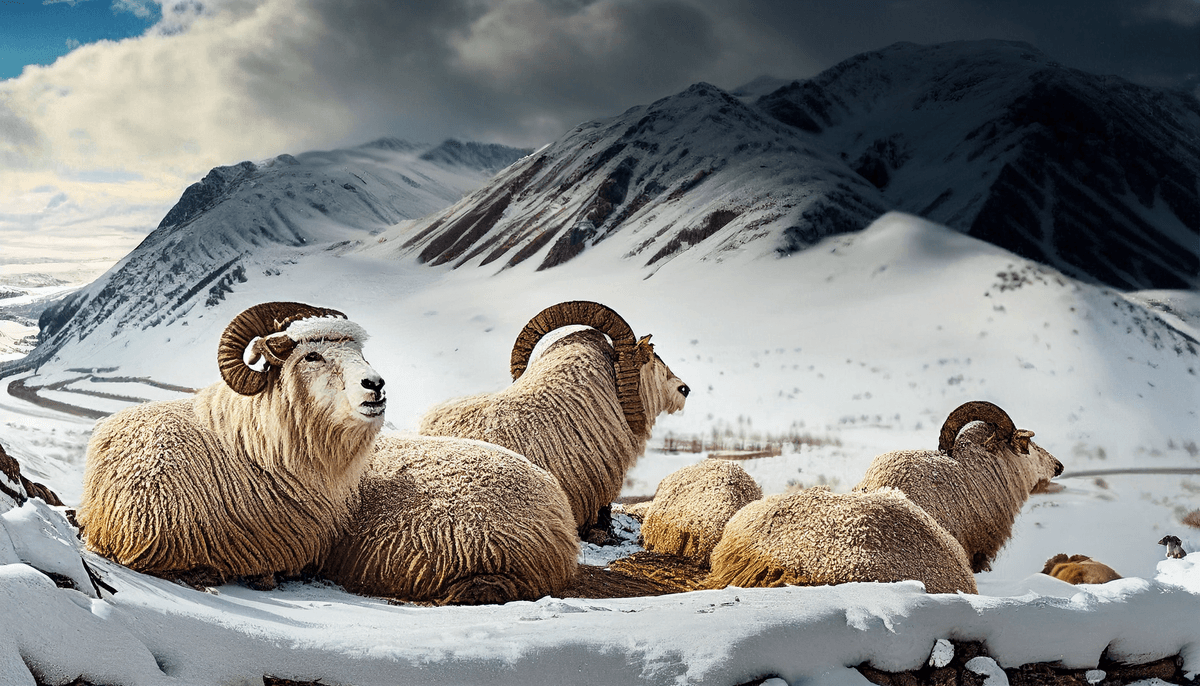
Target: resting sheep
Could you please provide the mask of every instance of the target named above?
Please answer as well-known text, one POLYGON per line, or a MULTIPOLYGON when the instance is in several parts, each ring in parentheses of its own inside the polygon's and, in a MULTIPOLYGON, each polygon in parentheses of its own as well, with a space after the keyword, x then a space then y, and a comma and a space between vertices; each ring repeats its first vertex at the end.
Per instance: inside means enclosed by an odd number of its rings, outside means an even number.
POLYGON ((964 549, 932 517, 896 489, 884 488, 868 492, 832 493, 825 487, 815 487, 787 495, 776 495, 747 504, 730 519, 711 555, 711 572, 706 583, 709 588, 797 585, 830 585, 850 582, 920 580, 930 593, 977 592, 964 549))
POLYGON ((218 361, 223 380, 200 391, 193 399, 147 403, 121 411, 98 424, 89 443, 78 517, 89 549, 141 572, 209 584, 246 576, 270 587, 274 573, 295 574, 324 557, 343 526, 385 412, 384 382, 361 355, 366 333, 338 312, 296 303, 268 303, 249 308, 228 324, 219 344, 218 361), (263 370, 251 367, 265 357, 263 370))
POLYGON ((1014 521, 1031 492, 1040 485, 1061 473, 1064 466, 1049 453, 1030 440, 1034 432, 1017 429, 1008 414, 992 403, 977 401, 963 404, 949 415, 941 428, 938 451, 905 450, 886 453, 875 458, 854 491, 869 491, 884 487, 896 487, 928 513, 964 547, 974 572, 986 571, 998 552, 1010 537, 1014 521))
POLYGON ((662 412, 673 413, 682 409, 689 389, 654 352, 649 335, 637 340, 628 325, 616 312, 598 303, 575 301, 550 306, 534 317, 519 334, 510 357, 514 383, 504 390, 452 400, 431 409, 420 422, 420 434, 478 439, 509 448, 550 472, 560 483, 571 505, 576 526, 583 532, 596 523, 601 509, 608 507, 621 489, 626 472, 643 452, 656 418, 662 412), (557 328, 582 324, 593 328, 572 333, 553 343, 531 364, 529 359, 539 339, 557 328))
POLYGON ((641 529, 645 549, 650 551, 695 558, 705 563, 719 540, 728 520, 745 505, 762 497, 762 490, 750 475, 736 463, 728 460, 709 459, 680 469, 662 480, 645 515, 641 529))
POLYGON ((1115 570, 1108 566, 1083 555, 1074 555, 1056 554, 1045 563, 1042 573, 1075 585, 1082 584, 1100 584, 1122 578, 1115 570))
POLYGON ((549 473, 509 450, 478 441, 457 438, 389 435, 378 438, 370 469, 362 480, 360 502, 348 531, 329 556, 322 574, 352 592, 442 604, 501 603, 519 599, 532 600, 557 593, 569 584, 575 571, 578 547, 573 516, 561 488, 549 473))

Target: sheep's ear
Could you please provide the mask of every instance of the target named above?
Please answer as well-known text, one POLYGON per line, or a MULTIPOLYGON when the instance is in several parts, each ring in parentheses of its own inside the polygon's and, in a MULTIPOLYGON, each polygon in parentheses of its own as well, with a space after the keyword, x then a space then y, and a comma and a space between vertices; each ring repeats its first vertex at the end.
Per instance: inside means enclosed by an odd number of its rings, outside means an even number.
POLYGON ((636 346, 635 362, 639 368, 644 365, 654 358, 654 347, 650 340, 651 336, 649 334, 638 339, 636 346))
POLYGON ((1035 435, 1034 432, 1022 429, 1019 429, 1014 432, 1012 439, 1013 446, 1022 454, 1029 454, 1030 438, 1035 435))
POLYGON ((277 367, 282 367, 286 359, 295 348, 296 342, 289 337, 286 332, 280 332, 258 339, 254 345, 254 354, 263 356, 270 365, 277 367))

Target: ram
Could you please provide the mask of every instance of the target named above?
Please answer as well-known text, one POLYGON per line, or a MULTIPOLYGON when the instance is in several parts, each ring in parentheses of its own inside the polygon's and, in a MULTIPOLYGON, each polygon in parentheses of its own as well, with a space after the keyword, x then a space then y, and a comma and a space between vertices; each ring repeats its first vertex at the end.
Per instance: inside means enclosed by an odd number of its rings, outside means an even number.
POLYGON ((555 478, 513 451, 475 440, 444 437, 385 435, 378 438, 370 469, 362 481, 360 503, 352 518, 353 523, 329 557, 321 575, 356 593, 438 604, 482 604, 534 599, 558 593, 570 583, 577 567, 578 543, 571 509, 555 478))
POLYGON ((930 592, 976 591, 973 573, 983 570, 1010 535, 1013 521, 1032 490, 1063 471, 1058 460, 1029 440, 1033 433, 1016 429, 1006 412, 989 402, 969 402, 952 411, 940 429, 940 451, 898 451, 875 457, 865 477, 850 494, 833 494, 822 488, 751 502, 730 519, 711 557, 710 586, 738 585, 829 584, 862 581, 920 580, 930 592))
POLYGON ((122 411, 98 423, 88 447, 79 517, 88 548, 134 569, 159 576, 208 585, 240 577, 270 587, 276 573, 293 574, 322 560, 345 524, 385 412, 384 381, 363 358, 364 330, 339 312, 296 303, 264 303, 242 312, 226 328, 219 343, 218 362, 223 380, 202 390, 192 399, 146 403, 122 411))
POLYGON ((938 451, 908 450, 890 452, 875 458, 854 491, 869 491, 884 487, 896 487, 928 513, 964 547, 975 573, 990 569, 990 563, 1010 537, 1015 519, 1032 491, 1062 473, 1063 465, 1052 455, 1030 440, 1034 432, 1016 428, 1008 413, 990 402, 974 401, 961 405, 948 416, 940 430, 938 451))
POLYGON ((620 491, 626 473, 643 452, 658 414, 681 411, 690 390, 655 353, 648 334, 638 340, 625 320, 608 307, 593 302, 571 301, 548 307, 533 318, 518 335, 510 359, 513 384, 501 391, 456 399, 433 408, 421 419, 419 433, 434 436, 451 436, 481 440, 511 449, 550 472, 559 482, 570 503, 576 525, 582 533, 595 524, 620 491), (573 332, 548 345, 540 356, 529 362, 535 346, 547 333, 574 324, 592 328, 573 332))
POLYGON ((725 525, 734 514, 747 504, 762 497, 762 490, 752 477, 736 463, 728 460, 707 459, 673 472, 660 482, 653 499, 644 516, 641 532, 645 547, 649 551, 695 558, 706 565, 713 549, 722 536, 725 525))

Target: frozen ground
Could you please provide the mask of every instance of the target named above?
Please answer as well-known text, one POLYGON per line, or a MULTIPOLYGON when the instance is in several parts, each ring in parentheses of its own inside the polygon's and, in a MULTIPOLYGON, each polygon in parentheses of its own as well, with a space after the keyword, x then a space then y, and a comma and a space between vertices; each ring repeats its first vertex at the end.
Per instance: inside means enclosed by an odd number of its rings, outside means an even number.
MULTIPOLYGON (((611 683, 735 683, 771 673, 793 682, 858 683, 847 667, 867 660, 886 669, 924 661, 937 638, 984 639, 1004 667, 1041 659, 1093 665, 1103 648, 1137 660, 1183 652, 1189 671, 1200 671, 1200 589, 1195 558, 1163 562, 1162 534, 1179 534, 1190 551, 1200 548, 1200 535, 1179 523, 1184 513, 1200 508, 1200 477, 1186 474, 1070 477, 1072 471, 1200 466, 1194 293, 1124 294, 1082 283, 936 225, 893 212, 859 234, 837 237, 787 259, 753 259, 733 252, 719 265, 677 257, 651 276, 613 269, 623 246, 600 243, 560 270, 450 271, 389 259, 385 247, 333 256, 320 246, 269 278, 253 276, 214 308, 200 308, 173 324, 115 336, 99 333, 63 349, 58 359, 17 378, 47 398, 86 409, 110 411, 128 402, 93 393, 148 399, 182 396, 160 384, 196 388, 216 381, 215 338, 239 309, 264 300, 298 300, 342 309, 374 335, 365 352, 388 382, 390 425, 407 430, 434 401, 508 384, 507 353, 520 326, 543 306, 567 299, 600 300, 621 312, 638 334, 653 333, 658 352, 693 389, 684 413, 659 420, 653 446, 670 436, 752 441, 806 434, 814 444, 742 463, 769 493, 824 482, 841 491, 852 487, 875 454, 897 448, 933 448, 944 415, 964 400, 987 399, 1002 406, 1065 464, 1064 491, 1031 497, 993 571, 978 576, 981 596, 928 596, 912 584, 710 592, 621 601, 553 600, 474 609, 396 607, 321 586, 286 585, 266 594, 232 586, 204 595, 88 558, 120 592, 97 600, 57 587, 16 561, 1 568, 0 605, 20 622, 4 622, 0 670, 20 657, 104 683, 238 683, 266 673, 330 683, 571 682, 599 673, 611 683), (1130 579, 1077 589, 1035 574, 1047 558, 1057 553, 1092 555, 1130 579)), ((84 450, 92 421, 0 395, 0 444, 70 503, 77 502, 84 450)), ((650 495, 660 478, 706 454, 651 451, 630 473, 623 495, 650 495)))

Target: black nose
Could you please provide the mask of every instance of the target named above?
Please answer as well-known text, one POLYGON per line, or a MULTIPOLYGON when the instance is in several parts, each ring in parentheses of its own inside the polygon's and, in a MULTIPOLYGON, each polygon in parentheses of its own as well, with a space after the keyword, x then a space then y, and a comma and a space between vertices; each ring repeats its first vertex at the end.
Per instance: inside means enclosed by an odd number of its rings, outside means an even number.
POLYGON ((378 378, 365 378, 361 381, 361 385, 366 389, 378 392, 381 391, 385 383, 384 379, 376 377, 378 378))
POLYGON ((682 385, 678 387, 678 392, 682 394, 685 398, 689 395, 690 391, 689 387, 686 385, 682 385))
POLYGON ((1064 469, 1064 467, 1062 463, 1056 460, 1055 463, 1055 476, 1061 475, 1064 469))

